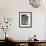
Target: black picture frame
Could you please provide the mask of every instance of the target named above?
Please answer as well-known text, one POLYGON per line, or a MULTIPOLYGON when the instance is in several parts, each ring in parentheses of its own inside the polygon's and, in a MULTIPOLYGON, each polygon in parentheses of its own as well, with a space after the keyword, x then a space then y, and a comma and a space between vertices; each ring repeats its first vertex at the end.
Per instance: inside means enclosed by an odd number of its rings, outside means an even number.
POLYGON ((31 28, 32 26, 32 12, 19 12, 19 27, 22 28, 31 28))

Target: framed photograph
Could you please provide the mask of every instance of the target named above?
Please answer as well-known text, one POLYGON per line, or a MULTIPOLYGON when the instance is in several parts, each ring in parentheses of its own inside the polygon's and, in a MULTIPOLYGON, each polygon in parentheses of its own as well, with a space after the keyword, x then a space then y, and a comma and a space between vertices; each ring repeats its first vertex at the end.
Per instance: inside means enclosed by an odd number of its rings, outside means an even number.
POLYGON ((19 12, 19 27, 22 28, 28 28, 32 27, 32 12, 19 12))

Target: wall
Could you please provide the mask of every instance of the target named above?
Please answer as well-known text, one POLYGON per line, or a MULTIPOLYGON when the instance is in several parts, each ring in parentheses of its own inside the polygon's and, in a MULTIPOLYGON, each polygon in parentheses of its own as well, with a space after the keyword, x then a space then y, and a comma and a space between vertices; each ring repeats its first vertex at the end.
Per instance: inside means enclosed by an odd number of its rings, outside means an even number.
MULTIPOLYGON (((12 24, 10 31, 7 32, 10 33, 10 35, 12 35, 14 37, 14 39, 16 38, 17 40, 26 40, 29 39, 29 37, 32 37, 35 34, 37 35, 37 37, 39 40, 44 40, 45 39, 45 35, 46 33, 45 33, 45 28, 44 28, 45 27, 45 15, 46 15, 46 9, 45 8, 33 8, 30 5, 28 0, 0 0, 0 17, 4 17, 5 15, 6 17, 12 17, 13 19, 12 21, 13 21, 12 24), (32 12, 32 28, 19 28, 19 12, 32 12), (45 33, 45 34, 44 33, 45 33)), ((1 34, 3 32, 1 31, 0 35, 3 35, 1 34)), ((2 39, 2 36, 0 36, 0 39, 2 39)), ((3 33, 4 34, 4 33, 3 33)))

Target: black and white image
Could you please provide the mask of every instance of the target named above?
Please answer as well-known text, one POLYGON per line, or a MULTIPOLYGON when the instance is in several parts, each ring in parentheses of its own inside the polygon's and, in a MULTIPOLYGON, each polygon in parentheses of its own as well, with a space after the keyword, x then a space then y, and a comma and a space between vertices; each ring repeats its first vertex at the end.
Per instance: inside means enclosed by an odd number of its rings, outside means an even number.
POLYGON ((25 15, 27 14, 21 16, 21 24, 24 25, 28 25, 28 16, 25 15))
POLYGON ((32 27, 32 12, 19 12, 19 27, 32 27))

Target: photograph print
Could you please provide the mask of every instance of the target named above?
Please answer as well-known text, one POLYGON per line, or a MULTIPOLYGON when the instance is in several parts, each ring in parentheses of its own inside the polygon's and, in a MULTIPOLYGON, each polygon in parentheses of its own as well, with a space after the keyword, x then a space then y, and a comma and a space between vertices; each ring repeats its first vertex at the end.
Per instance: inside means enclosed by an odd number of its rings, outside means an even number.
POLYGON ((32 12, 19 12, 19 27, 23 28, 27 28, 32 27, 32 12))

